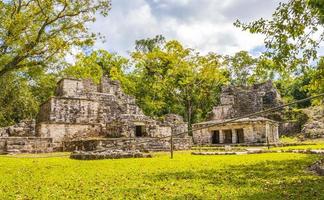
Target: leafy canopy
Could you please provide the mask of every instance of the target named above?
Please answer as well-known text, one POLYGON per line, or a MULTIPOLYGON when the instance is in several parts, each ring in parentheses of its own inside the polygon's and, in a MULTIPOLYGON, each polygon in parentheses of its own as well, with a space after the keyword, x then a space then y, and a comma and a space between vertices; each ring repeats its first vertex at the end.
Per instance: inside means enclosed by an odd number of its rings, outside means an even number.
POLYGON ((94 21, 96 12, 100 12, 102 15, 106 16, 110 8, 110 0, 84 0, 80 1, 68 0, 9 0, 0 2, 0 78, 11 71, 27 68, 43 67, 58 64, 58 60, 62 59, 71 48, 76 47, 92 45, 97 35, 89 32, 86 24, 94 21))
POLYGON ((279 71, 291 71, 296 69, 296 68, 305 66, 312 60, 317 59, 317 50, 324 38, 323 23, 324 4, 322 0, 291 0, 287 3, 280 3, 276 10, 272 15, 272 19, 268 20, 262 18, 253 22, 247 23, 243 23, 238 20, 234 23, 234 25, 244 30, 254 33, 264 34, 266 36, 265 41, 265 45, 268 50, 264 53, 264 57, 272 59, 274 63, 273 67, 279 71))
POLYGON ((175 113, 183 115, 189 123, 189 128, 192 123, 205 117, 211 108, 217 101, 221 85, 226 84, 227 80, 225 71, 221 69, 220 56, 215 54, 210 54, 203 56, 196 52, 192 49, 183 47, 178 41, 166 41, 162 36, 158 36, 152 39, 146 39, 137 41, 135 51, 131 53, 134 66, 134 70, 129 76, 134 84, 133 93, 144 112, 153 116, 161 116, 168 113, 175 113))

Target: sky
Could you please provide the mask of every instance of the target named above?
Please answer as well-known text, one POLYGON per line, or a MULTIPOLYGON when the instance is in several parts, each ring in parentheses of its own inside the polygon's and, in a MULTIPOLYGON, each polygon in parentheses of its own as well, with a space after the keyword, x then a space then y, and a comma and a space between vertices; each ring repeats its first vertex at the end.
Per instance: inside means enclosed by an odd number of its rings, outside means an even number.
POLYGON ((95 49, 104 49, 126 56, 134 49, 135 40, 150 38, 160 34, 166 37, 167 40, 175 39, 179 41, 186 47, 195 49, 203 54, 210 52, 215 52, 224 55, 232 55, 236 52, 243 50, 249 51, 252 55, 257 56, 264 50, 263 36, 242 31, 238 28, 234 27, 233 23, 237 18, 243 22, 249 22, 261 18, 270 18, 280 1, 285 3, 285 0, 112 0, 112 9, 107 17, 98 16, 96 22, 90 26, 92 31, 101 33, 105 38, 105 42, 98 40, 95 45, 95 49))

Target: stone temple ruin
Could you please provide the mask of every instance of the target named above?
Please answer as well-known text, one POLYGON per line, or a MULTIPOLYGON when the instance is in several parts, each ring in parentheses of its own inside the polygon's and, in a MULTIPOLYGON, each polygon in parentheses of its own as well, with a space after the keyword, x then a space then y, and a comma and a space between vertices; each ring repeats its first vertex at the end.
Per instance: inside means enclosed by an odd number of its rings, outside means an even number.
MULTIPOLYGON (((56 94, 41 106, 36 120, 23 121, 13 126, 0 128, 0 153, 19 153, 24 152, 28 153, 62 151, 80 151, 95 152, 112 151, 110 156, 114 156, 116 152, 133 150, 140 151, 164 151, 170 149, 170 134, 176 135, 173 140, 175 150, 186 150, 191 148, 192 141, 196 144, 206 144, 267 143, 275 143, 279 142, 278 133, 278 122, 275 121, 277 113, 272 113, 252 118, 245 118, 230 122, 226 122, 226 120, 271 108, 281 105, 280 97, 271 81, 249 87, 239 87, 229 86, 223 87, 220 99, 220 104, 212 109, 208 121, 198 123, 193 125, 193 129, 201 128, 193 131, 193 138, 186 134, 178 135, 188 130, 187 125, 180 116, 173 114, 166 115, 162 121, 146 116, 136 104, 134 98, 123 93, 119 82, 103 77, 100 83, 96 84, 89 80, 69 79, 65 78, 58 82, 56 94)), ((107 154, 98 154, 98 158, 107 157, 107 154)), ((134 152, 130 152, 131 157, 138 154, 134 152)))
MULTIPOLYGON (((134 98, 123 93, 119 82, 103 77, 99 85, 95 84, 90 80, 66 79, 62 79, 58 84, 56 95, 43 104, 41 106, 36 120, 24 121, 16 125, 0 129, 0 151, 7 153, 32 152, 47 152, 67 150, 72 151, 77 149, 89 151, 102 148, 114 147, 116 149, 128 149, 130 148, 144 150, 166 150, 170 148, 169 138, 167 136, 187 131, 187 125, 180 116, 172 114, 166 115, 163 121, 156 120, 143 114, 142 110, 136 105, 134 98)), ((181 135, 173 139, 175 149, 190 149, 192 138, 186 135, 181 135)))
POLYGON ((193 125, 193 129, 201 127, 202 129, 193 132, 193 138, 195 143, 200 144, 218 144, 253 143, 265 143, 268 141, 271 143, 277 143, 279 140, 278 129, 279 123, 268 118, 273 118, 272 114, 265 115, 253 118, 245 118, 226 123, 226 120, 242 116, 260 111, 280 105, 280 96, 273 86, 271 81, 261 84, 257 84, 251 87, 237 87, 231 86, 223 87, 219 106, 214 107, 210 115, 209 121, 198 123, 193 125), (213 124, 221 123, 218 125, 213 125, 213 124), (203 128, 204 126, 208 126, 208 128, 203 128))

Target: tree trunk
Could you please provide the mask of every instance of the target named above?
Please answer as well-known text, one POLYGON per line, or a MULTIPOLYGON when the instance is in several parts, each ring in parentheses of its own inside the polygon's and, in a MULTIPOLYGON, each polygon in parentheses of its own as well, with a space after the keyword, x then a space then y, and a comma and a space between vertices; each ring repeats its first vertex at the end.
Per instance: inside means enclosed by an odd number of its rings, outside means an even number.
POLYGON ((188 133, 191 137, 192 135, 192 105, 190 100, 187 100, 187 115, 188 129, 188 133))

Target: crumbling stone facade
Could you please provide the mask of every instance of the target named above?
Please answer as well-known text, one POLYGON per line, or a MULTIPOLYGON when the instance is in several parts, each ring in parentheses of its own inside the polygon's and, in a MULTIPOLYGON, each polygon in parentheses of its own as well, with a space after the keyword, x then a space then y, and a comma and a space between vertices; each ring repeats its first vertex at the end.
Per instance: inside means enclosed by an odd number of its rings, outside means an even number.
POLYGON ((213 108, 212 112, 209 115, 209 120, 205 122, 194 124, 192 129, 203 128, 199 130, 193 131, 193 136, 194 142, 198 144, 247 143, 264 143, 268 141, 272 143, 275 143, 279 141, 278 128, 278 122, 265 117, 271 117, 272 119, 275 115, 271 113, 263 115, 264 117, 246 118, 226 123, 226 120, 257 112, 280 105, 280 96, 273 86, 271 81, 261 84, 257 84, 251 87, 237 87, 231 86, 223 87, 220 99, 220 105, 213 108))
MULTIPOLYGON (((179 132, 185 132, 187 129, 187 123, 183 122, 182 118, 176 115, 172 115, 166 116, 164 121, 159 121, 147 116, 143 114, 142 110, 137 106, 134 98, 123 93, 119 82, 103 77, 100 84, 96 84, 89 80, 69 79, 63 79, 59 81, 55 96, 51 98, 41 106, 36 120, 31 123, 23 123, 0 130, 0 137, 23 136, 30 136, 42 138, 51 138, 54 150, 63 150, 63 142, 67 142, 91 138, 143 138, 141 137, 155 138, 166 137, 179 132)), ((189 137, 185 133, 183 137, 189 137)), ((182 141, 187 142, 187 140, 182 141)))
POLYGON ((35 120, 24 120, 19 123, 12 126, 4 127, 5 128, 0 128, 0 137, 33 137, 36 135, 35 128, 36 125, 35 120))
POLYGON ((279 142, 278 129, 278 123, 272 120, 261 117, 256 118, 246 118, 240 119, 235 121, 217 125, 212 125, 215 123, 223 123, 223 120, 203 122, 203 123, 194 124, 193 129, 205 126, 212 126, 210 127, 201 129, 193 132, 193 139, 196 144, 225 144, 248 143, 264 143, 268 142, 271 143, 275 143, 279 142))
MULTIPOLYGON (((209 113, 209 120, 229 119, 241 116, 271 108, 281 105, 281 99, 279 94, 273 85, 272 81, 268 81, 261 84, 256 84, 252 86, 248 87, 244 87, 226 86, 222 88, 222 92, 220 98, 220 105, 213 108, 212 112, 209 113)), ((262 116, 274 119, 274 113, 269 113, 262 116)))

